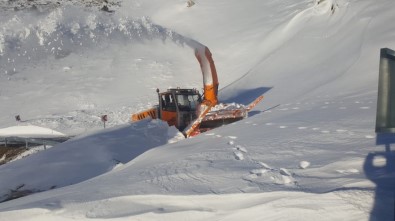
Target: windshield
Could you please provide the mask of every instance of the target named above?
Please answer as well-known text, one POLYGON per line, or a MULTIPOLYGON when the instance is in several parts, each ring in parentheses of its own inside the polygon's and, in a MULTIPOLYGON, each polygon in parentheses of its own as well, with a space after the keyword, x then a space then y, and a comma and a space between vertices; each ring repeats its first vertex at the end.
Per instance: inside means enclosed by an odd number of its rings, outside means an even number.
POLYGON ((179 94, 181 95, 177 95, 177 99, 178 105, 180 111, 194 111, 196 110, 198 105, 200 102, 200 96, 197 94, 192 95, 190 94, 179 94))

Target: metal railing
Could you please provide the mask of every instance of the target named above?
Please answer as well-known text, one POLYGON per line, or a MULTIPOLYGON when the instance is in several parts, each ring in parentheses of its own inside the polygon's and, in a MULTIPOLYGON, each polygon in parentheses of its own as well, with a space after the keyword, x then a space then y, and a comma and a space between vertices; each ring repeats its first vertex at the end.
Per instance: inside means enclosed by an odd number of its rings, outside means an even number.
POLYGON ((53 146, 60 143, 64 142, 69 139, 71 138, 69 137, 48 138, 28 138, 12 136, 13 137, 0 137, 0 148, 3 147, 21 147, 25 146, 27 148, 35 146, 41 146, 41 145, 45 147, 48 145, 49 146, 53 146))

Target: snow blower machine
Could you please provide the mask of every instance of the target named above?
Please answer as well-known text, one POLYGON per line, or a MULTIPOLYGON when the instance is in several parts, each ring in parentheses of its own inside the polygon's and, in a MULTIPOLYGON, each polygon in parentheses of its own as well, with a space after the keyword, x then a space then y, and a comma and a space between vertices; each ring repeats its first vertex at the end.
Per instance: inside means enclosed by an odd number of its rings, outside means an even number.
POLYGON ((211 53, 207 47, 203 46, 195 49, 195 55, 200 64, 203 76, 204 92, 202 96, 197 89, 185 89, 177 88, 169 89, 165 92, 161 92, 157 89, 159 104, 149 109, 132 115, 131 121, 138 121, 150 117, 154 119, 160 119, 167 122, 170 126, 174 126, 183 133, 185 137, 190 137, 220 126, 224 125, 246 118, 250 110, 263 99, 262 95, 258 97, 247 106, 240 104, 227 104, 219 103, 217 97, 219 84, 216 70, 211 53))

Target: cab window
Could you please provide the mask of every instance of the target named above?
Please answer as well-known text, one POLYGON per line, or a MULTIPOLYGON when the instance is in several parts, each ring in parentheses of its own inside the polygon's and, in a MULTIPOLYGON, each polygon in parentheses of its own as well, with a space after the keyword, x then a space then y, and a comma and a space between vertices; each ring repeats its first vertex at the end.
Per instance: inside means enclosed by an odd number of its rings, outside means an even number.
POLYGON ((192 95, 190 94, 180 94, 182 95, 177 95, 177 101, 178 107, 180 111, 194 111, 196 110, 198 105, 200 102, 200 96, 197 94, 192 95))
POLYGON ((172 95, 170 94, 165 94, 161 96, 162 104, 162 110, 169 111, 176 111, 175 101, 172 95))

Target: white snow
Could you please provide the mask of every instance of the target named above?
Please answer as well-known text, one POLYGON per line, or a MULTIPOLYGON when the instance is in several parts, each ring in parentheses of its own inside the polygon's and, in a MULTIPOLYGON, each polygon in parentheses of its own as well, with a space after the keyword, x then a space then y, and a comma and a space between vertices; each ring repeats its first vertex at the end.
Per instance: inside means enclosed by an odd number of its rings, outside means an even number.
POLYGON ((0 137, 11 137, 16 136, 14 137, 33 138, 47 138, 56 137, 54 138, 62 137, 66 136, 66 135, 57 131, 47 128, 40 127, 38 126, 31 125, 27 126, 14 126, 0 129, 0 137))
MULTIPOLYGON (((22 159, 31 155, 48 149, 54 147, 52 146, 47 145, 43 146, 38 146, 29 148, 28 150, 23 152, 10 161, 10 162, 22 159)), ((1 163, 1 158, 0 161, 1 163)))
POLYGON ((299 166, 301 169, 305 169, 310 166, 310 162, 306 161, 301 161, 299 162, 299 166))
POLYGON ((393 187, 395 174, 391 163, 395 157, 393 147, 376 144, 375 125, 379 57, 380 47, 395 48, 395 2, 388 0, 313 0, 309 1, 287 0, 281 1, 199 0, 191 7, 186 7, 186 0, 139 0, 122 1, 113 13, 100 12, 93 8, 84 8, 74 0, 61 3, 61 8, 50 4, 46 10, 6 10, 0 12, 0 124, 4 131, 21 135, 23 126, 49 128, 44 132, 36 128, 30 132, 35 136, 55 131, 76 137, 66 142, 22 159, 0 166, 0 201, 19 194, 34 194, 0 204, 0 220, 185 220, 392 220, 394 213, 393 187), (205 44, 213 54, 220 84, 219 99, 221 103, 247 104, 263 93, 265 99, 251 111, 246 119, 185 140, 175 128, 161 121, 148 119, 137 123, 129 123, 130 114, 157 104, 156 87, 163 91, 170 87, 202 88, 202 76, 193 48, 205 44), (99 117, 106 113, 109 119, 104 130, 99 117), (19 127, 14 129, 16 114, 22 117, 19 127))
POLYGON ((10 190, 17 189, 18 186, 24 185, 23 189, 38 191, 47 190, 51 188, 65 186, 80 182, 110 171, 120 164, 125 164, 142 153, 154 147, 166 144, 170 140, 177 139, 178 134, 169 128, 165 122, 147 119, 133 124, 115 127, 98 132, 77 137, 70 140, 46 151, 42 151, 30 156, 25 159, 3 165, 0 171, 0 177, 8 177, 0 180, 0 200, 4 200, 8 195, 10 190))

